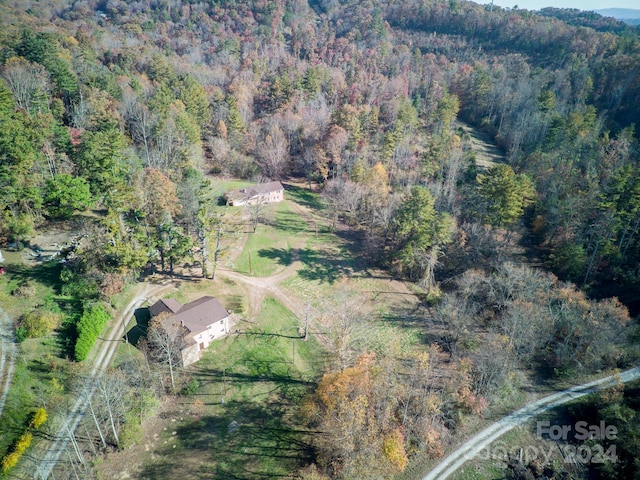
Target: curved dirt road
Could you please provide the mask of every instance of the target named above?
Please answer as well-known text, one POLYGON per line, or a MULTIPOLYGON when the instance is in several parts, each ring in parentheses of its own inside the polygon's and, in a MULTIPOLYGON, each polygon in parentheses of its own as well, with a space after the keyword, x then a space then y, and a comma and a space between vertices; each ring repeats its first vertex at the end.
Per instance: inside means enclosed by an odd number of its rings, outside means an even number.
POLYGON ((87 399, 91 397, 97 388, 97 381, 109 365, 125 332, 126 325, 136 309, 151 296, 169 287, 163 284, 158 286, 146 284, 141 285, 135 297, 123 310, 104 338, 100 338, 98 342, 102 342, 96 355, 93 360, 93 366, 82 389, 67 416, 57 426, 57 430, 48 445, 45 446, 45 455, 40 459, 34 459, 37 463, 33 469, 32 478, 39 480, 47 480, 58 461, 65 451, 70 440, 70 432, 74 432, 81 421, 87 407, 87 399))
POLYGON ((640 378, 640 366, 621 373, 619 376, 613 375, 585 384, 581 385, 556 393, 533 402, 508 415, 477 434, 450 454, 427 475, 421 480, 443 480, 449 477, 468 460, 472 459, 495 440, 515 427, 529 421, 538 415, 556 407, 614 384, 619 380, 625 383, 636 380, 640 378))
MULTIPOLYGON (((144 283, 135 297, 118 317, 108 334, 102 339, 102 344, 94 360, 92 369, 82 390, 67 416, 58 426, 57 437, 46 446, 46 453, 34 468, 33 479, 47 480, 56 464, 65 451, 70 440, 68 432, 74 432, 81 420, 87 407, 87 399, 94 393, 97 386, 97 380, 109 365, 124 332, 123 327, 133 313, 144 301, 166 289, 167 285, 154 286, 144 283)), ((262 300, 267 293, 273 296, 296 315, 301 316, 305 306, 297 299, 294 299, 280 290, 278 283, 292 275, 301 265, 298 254, 299 248, 294 247, 292 263, 279 272, 269 277, 252 277, 229 270, 218 269, 219 274, 238 281, 249 287, 250 298, 253 310, 257 306, 254 314, 258 313, 262 300)))

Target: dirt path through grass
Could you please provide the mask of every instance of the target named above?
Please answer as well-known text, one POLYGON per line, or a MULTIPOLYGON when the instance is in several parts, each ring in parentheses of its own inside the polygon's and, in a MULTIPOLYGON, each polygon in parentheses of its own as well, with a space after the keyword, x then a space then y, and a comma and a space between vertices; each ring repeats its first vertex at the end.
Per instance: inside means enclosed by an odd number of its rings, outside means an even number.
POLYGON ((476 166, 481 170, 485 170, 499 163, 507 163, 506 157, 503 151, 496 145, 491 137, 485 133, 470 125, 457 120, 456 126, 462 129, 469 137, 468 141, 472 151, 475 155, 476 166))
MULTIPOLYGON (((227 268, 218 268, 217 272, 220 276, 242 283, 247 289, 250 309, 253 319, 259 314, 264 299, 267 295, 272 296, 299 318, 304 318, 305 305, 303 301, 289 293, 285 293, 279 286, 280 283, 293 276, 303 266, 300 257, 300 251, 306 243, 309 232, 297 238, 291 250, 291 263, 278 272, 267 277, 257 277, 243 274, 227 268)), ((308 224, 310 231, 314 231, 317 225, 309 208, 289 200, 292 209, 308 224)), ((246 244, 249 233, 244 236, 240 243, 243 247, 235 252, 235 257, 240 253, 246 244)), ((230 257, 232 261, 236 258, 230 257)))
POLYGON ((2 414, 7 396, 12 382, 16 355, 16 347, 13 332, 13 325, 7 313, 0 307, 0 417, 2 414))
POLYGON ((248 287, 249 293, 249 301, 251 313, 254 319, 259 313, 263 301, 266 296, 271 296, 287 308, 299 318, 304 318, 305 305, 301 300, 289 293, 285 293, 278 284, 296 273, 302 264, 298 258, 282 271, 275 275, 268 277, 253 277, 229 270, 223 270, 221 269, 217 272, 223 277, 239 282, 248 287))

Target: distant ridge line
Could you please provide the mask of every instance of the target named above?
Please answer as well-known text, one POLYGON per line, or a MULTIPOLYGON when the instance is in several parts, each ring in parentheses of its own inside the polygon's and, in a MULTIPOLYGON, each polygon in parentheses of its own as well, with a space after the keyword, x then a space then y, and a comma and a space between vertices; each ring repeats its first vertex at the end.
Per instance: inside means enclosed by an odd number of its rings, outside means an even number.
POLYGON ((640 19, 640 9, 618 8, 612 7, 614 8, 598 9, 593 11, 600 14, 604 16, 609 16, 613 17, 617 19, 640 19))

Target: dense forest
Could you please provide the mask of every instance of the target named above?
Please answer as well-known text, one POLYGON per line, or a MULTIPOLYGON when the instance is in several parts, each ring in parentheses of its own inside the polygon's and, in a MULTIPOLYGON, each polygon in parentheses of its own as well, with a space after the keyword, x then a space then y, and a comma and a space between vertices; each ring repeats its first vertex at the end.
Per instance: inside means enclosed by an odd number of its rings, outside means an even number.
MULTIPOLYGON (((563 378, 629 365, 636 358, 630 346, 637 324, 630 318, 640 311, 640 133, 634 124, 640 117, 640 30, 592 13, 547 9, 538 13, 478 4, 463 0, 278 1, 54 0, 39 2, 2 2, 0 11, 0 243, 25 244, 37 229, 70 219, 77 210, 94 210, 76 226, 86 241, 61 269, 63 292, 79 301, 83 319, 95 315, 97 301, 106 300, 149 269, 173 272, 174 264, 197 250, 204 278, 216 275, 218 241, 230 222, 212 190, 211 175, 254 180, 300 178, 320 189, 327 217, 354 233, 365 262, 414 283, 441 333, 434 343, 412 356, 386 358, 353 348, 349 355, 337 356, 302 407, 305 425, 324 433, 314 440, 314 463, 300 471, 304 478, 389 478, 416 455, 441 456, 462 415, 479 415, 509 390, 515 369, 527 367, 543 378, 563 378), (502 150, 503 161, 482 164, 473 152, 467 127, 486 136, 502 150)), ((615 414, 631 416, 631 406, 615 414)), ((624 467, 638 475, 638 465, 624 467)))

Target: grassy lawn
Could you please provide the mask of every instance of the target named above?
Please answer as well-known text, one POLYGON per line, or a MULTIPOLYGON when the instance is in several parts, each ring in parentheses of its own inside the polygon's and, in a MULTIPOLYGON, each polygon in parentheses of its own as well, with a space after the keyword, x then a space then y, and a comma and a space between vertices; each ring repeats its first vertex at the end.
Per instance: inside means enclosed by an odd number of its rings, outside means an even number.
POLYGON ((5 262, 1 265, 6 268, 5 273, 0 276, 0 304, 12 319, 16 320, 24 313, 44 303, 49 298, 63 302, 65 299, 56 295, 60 285, 59 276, 62 266, 55 261, 35 266, 28 266, 23 263, 19 253, 3 251, 5 262), (26 297, 19 297, 11 294, 17 289, 25 284, 33 287, 33 295, 26 297))
MULTIPOLYGON (((3 456, 16 438, 23 433, 31 414, 36 408, 47 404, 47 408, 54 409, 56 404, 61 402, 65 383, 68 377, 68 363, 63 358, 65 350, 64 332, 40 338, 28 339, 17 346, 18 348, 13 380, 0 421, 0 456, 3 456)), ((57 304, 66 315, 73 315, 77 306, 72 300, 58 295, 60 264, 53 262, 32 266, 23 263, 20 253, 2 251, 6 261, 2 264, 7 270, 0 278, 0 305, 11 321, 15 322, 25 313, 48 302, 57 304), (16 296, 12 294, 16 289, 27 284, 32 292, 28 296, 16 296)))
POLYGON ((309 434, 301 429, 295 415, 302 398, 314 387, 312 382, 320 373, 323 355, 320 346, 311 338, 306 342, 298 337, 298 320, 293 314, 272 298, 266 298, 263 303, 259 325, 241 325, 243 333, 222 339, 213 344, 191 371, 200 386, 195 394, 185 398, 194 414, 175 425, 175 435, 167 433, 164 441, 154 453, 156 458, 143 469, 142 478, 196 478, 249 479, 286 476, 303 462, 308 461, 312 454, 307 442, 309 434))
POLYGON ((299 204, 316 211, 321 210, 323 207, 321 198, 319 194, 310 190, 307 186, 303 187, 292 185, 285 185, 285 197, 294 201, 299 204))
POLYGON ((331 295, 338 288, 345 289, 344 281, 349 283, 348 289, 361 292, 372 288, 370 281, 371 275, 363 265, 362 261, 354 254, 354 248, 350 240, 338 237, 335 233, 328 231, 324 225, 317 234, 309 236, 305 246, 298 252, 302 266, 295 275, 283 281, 280 285, 300 298, 321 299, 331 295))
POLYGON ((258 276, 269 276, 292 263, 292 250, 297 245, 304 244, 305 238, 310 233, 308 224, 293 208, 289 200, 278 203, 266 206, 263 217, 255 233, 249 233, 245 247, 234 263, 234 268, 237 272, 258 276))
MULTIPOLYGON (((13 380, 0 421, 0 456, 4 455, 13 442, 24 430, 29 421, 30 416, 36 408, 42 406, 46 403, 49 412, 62 402, 62 395, 65 389, 65 383, 69 374, 66 362, 58 357, 59 351, 55 338, 50 336, 45 338, 25 340, 20 346, 19 357, 15 365, 13 380)), ((46 430, 47 424, 42 428, 46 430)))
POLYGON ((224 193, 229 192, 227 191, 243 188, 253 184, 253 182, 248 181, 244 180, 228 179, 224 179, 217 177, 211 179, 211 186, 213 194, 217 196, 222 197, 224 193))

